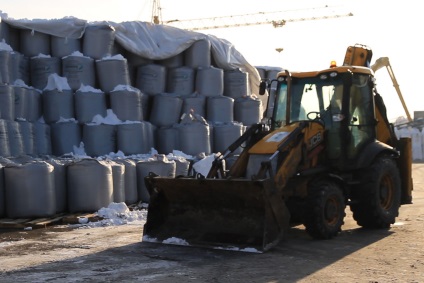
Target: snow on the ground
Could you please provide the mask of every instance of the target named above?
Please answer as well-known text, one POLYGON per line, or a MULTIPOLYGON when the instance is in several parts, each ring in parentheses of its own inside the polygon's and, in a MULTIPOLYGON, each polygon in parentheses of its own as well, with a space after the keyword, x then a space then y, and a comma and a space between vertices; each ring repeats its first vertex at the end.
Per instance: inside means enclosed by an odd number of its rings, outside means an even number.
MULTIPOLYGON (((144 235, 142 238, 143 242, 160 243, 174 245, 186 246, 190 246, 189 242, 186 241, 186 240, 175 237, 173 237, 166 239, 161 242, 155 238, 149 237, 148 235, 144 235)), ((243 252, 260 253, 262 253, 255 248, 248 247, 246 248, 241 248, 233 246, 228 246, 226 247, 223 246, 219 247, 213 247, 213 249, 221 250, 238 251, 243 252)))
POLYGON ((127 205, 123 202, 117 203, 111 202, 108 207, 104 207, 100 209, 95 213, 104 219, 97 221, 93 222, 89 222, 87 218, 79 218, 79 224, 71 224, 70 226, 74 228, 90 228, 95 227, 116 226, 129 224, 130 225, 143 225, 147 218, 147 204, 142 204, 138 206, 139 209, 134 210, 130 210, 127 205))

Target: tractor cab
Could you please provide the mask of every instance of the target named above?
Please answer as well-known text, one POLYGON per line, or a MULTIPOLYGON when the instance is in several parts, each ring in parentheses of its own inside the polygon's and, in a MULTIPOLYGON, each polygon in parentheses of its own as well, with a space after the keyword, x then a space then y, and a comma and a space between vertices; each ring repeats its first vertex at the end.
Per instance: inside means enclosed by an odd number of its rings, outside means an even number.
MULTIPOLYGON (((286 126, 299 121, 310 121, 321 123, 325 129, 326 155, 332 166, 351 169, 356 163, 351 161, 358 159, 364 148, 376 140, 376 121, 374 112, 373 93, 374 87, 372 71, 368 68, 360 67, 352 67, 340 66, 317 72, 281 72, 276 79, 269 84, 269 90, 272 84, 275 91, 270 97, 269 106, 267 115, 271 130, 286 126)), ((265 89, 262 84, 261 90, 265 89)))

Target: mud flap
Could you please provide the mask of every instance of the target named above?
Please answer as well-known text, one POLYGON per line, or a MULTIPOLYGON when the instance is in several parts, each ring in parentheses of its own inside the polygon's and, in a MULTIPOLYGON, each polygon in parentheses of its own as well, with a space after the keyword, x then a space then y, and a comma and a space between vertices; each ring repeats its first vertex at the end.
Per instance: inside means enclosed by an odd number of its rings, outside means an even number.
POLYGON ((274 246, 285 237, 289 226, 289 213, 280 194, 275 191, 273 182, 269 179, 254 181, 242 179, 227 180, 223 179, 198 179, 186 177, 180 178, 159 177, 150 175, 145 178, 146 184, 150 194, 150 199, 147 218, 143 232, 143 240, 166 243, 172 238, 181 240, 191 246, 197 246, 245 251, 252 251, 263 252, 274 246))

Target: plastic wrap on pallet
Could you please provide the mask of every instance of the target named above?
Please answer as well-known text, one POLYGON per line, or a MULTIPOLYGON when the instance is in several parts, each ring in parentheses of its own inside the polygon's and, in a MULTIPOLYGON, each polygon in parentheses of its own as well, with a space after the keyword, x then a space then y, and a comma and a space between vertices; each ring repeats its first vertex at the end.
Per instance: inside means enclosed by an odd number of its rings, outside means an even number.
POLYGON ((235 121, 243 123, 243 125, 248 126, 255 124, 260 122, 262 118, 262 103, 260 99, 255 96, 247 96, 245 97, 237 98, 234 103, 234 117, 235 121))
POLYGON ((56 57, 52 57, 49 55, 41 54, 30 58, 30 85, 37 89, 42 90, 47 86, 48 81, 48 77, 53 74, 61 75, 61 59, 56 57))
POLYGON ((68 56, 62 57, 62 75, 67 78, 68 83, 72 90, 75 91, 82 87, 83 85, 86 86, 96 87, 96 79, 95 62, 92 58, 85 56, 79 52, 75 52, 68 56))
POLYGON ((183 100, 179 97, 172 94, 166 93, 162 93, 155 96, 154 95, 152 109, 150 117, 150 122, 154 125, 158 127, 164 127, 171 126, 179 121, 183 103, 183 100))
POLYGON ((13 83, 17 80, 21 80, 28 84, 30 83, 30 58, 26 57, 21 53, 16 51, 14 51, 10 53, 9 58, 9 80, 12 84, 13 83))
POLYGON ((35 138, 35 154, 39 156, 44 156, 51 155, 52 153, 52 144, 51 133, 51 129, 50 125, 40 122, 34 122, 35 138))
POLYGON ((143 149, 143 152, 150 152, 151 149, 155 147, 156 143, 156 133, 157 127, 151 123, 147 121, 142 121, 142 122, 144 125, 144 131, 146 138, 147 142, 143 149))
POLYGON ((142 94, 142 106, 143 120, 145 121, 149 120, 152 110, 152 106, 154 98, 154 96, 147 95, 143 93, 142 94))
POLYGON ((75 118, 74 111, 74 95, 72 91, 66 89, 61 91, 56 89, 51 90, 44 90, 42 93, 43 115, 45 122, 49 124, 58 122, 61 118, 66 119, 70 119, 75 118))
MULTIPOLYGON (((258 94, 258 89, 260 77, 256 68, 249 64, 231 42, 214 36, 175 28, 164 25, 151 25, 151 23, 138 21, 127 21, 119 23, 107 22, 101 22, 89 23, 81 19, 66 17, 67 18, 44 20, 40 19, 28 20, 18 20, 7 18, 2 18, 2 23, 5 22, 14 27, 21 29, 28 29, 56 36, 72 38, 79 38, 83 37, 84 42, 87 33, 90 33, 92 25, 95 27, 103 24, 110 25, 115 29, 115 40, 127 51, 138 56, 151 60, 162 60, 181 53, 186 50, 196 42, 200 40, 206 40, 210 42, 211 46, 210 52, 212 53, 215 65, 220 68, 225 69, 230 69, 241 68, 249 73, 249 80, 252 93, 258 94)), ((111 41, 110 36, 106 43, 101 43, 101 40, 95 39, 93 45, 86 44, 94 48, 100 48, 104 49, 111 41)), ((11 44, 12 47, 15 51, 20 49, 11 44)), ((100 38, 100 33, 95 32, 100 38)), ((263 102, 266 101, 266 96, 263 102)), ((186 56, 188 52, 183 55, 186 56)))
POLYGON ((124 55, 124 56, 127 60, 128 64, 128 70, 131 83, 131 85, 136 85, 137 69, 139 67, 144 65, 153 64, 154 60, 146 58, 125 50, 124 55))
POLYGON ((11 155, 11 156, 18 157, 24 154, 24 149, 23 136, 22 136, 20 124, 16 121, 12 120, 7 120, 6 123, 7 123, 9 139, 9 144, 11 155))
POLYGON ((205 68, 210 66, 211 64, 211 42, 207 39, 196 40, 184 53, 185 65, 187 66, 195 69, 200 67, 205 68))
POLYGON ((0 21, 0 41, 4 41, 9 44, 10 42, 10 30, 11 28, 9 24, 3 21, 0 21))
POLYGON ((180 67, 172 68, 168 70, 166 91, 171 93, 175 93, 182 96, 190 95, 194 92, 195 74, 195 69, 185 66, 180 67))
POLYGON ((0 156, 5 157, 10 157, 11 155, 10 145, 9 138, 7 120, 1 119, 0 119, 0 156))
POLYGON ((55 73, 49 75, 46 87, 43 90, 42 94, 43 98, 42 100, 43 104, 44 118, 46 122, 51 123, 57 122, 60 118, 67 119, 75 118, 74 113, 74 103, 73 92, 70 87, 67 81, 66 77, 62 77, 55 73))
POLYGON ((217 96, 215 97, 208 97, 206 104, 206 117, 207 121, 214 123, 218 122, 225 123, 229 123, 234 121, 234 99, 230 97, 224 96, 217 96))
POLYGON ((56 36, 51 36, 51 55, 54 57, 63 58, 61 57, 67 56, 73 53, 74 52, 81 52, 82 50, 81 43, 81 39, 77 38, 62 37, 56 36))
POLYGON ((72 213, 79 212, 90 212, 97 211, 103 207, 107 207, 113 200, 113 178, 111 165, 104 161, 86 158, 88 159, 75 160, 67 166, 67 177, 68 199, 68 211, 72 213))
POLYGON ((89 57, 93 58, 97 60, 112 55, 113 46, 115 38, 115 28, 109 24, 105 22, 97 22, 86 26, 85 31, 83 36, 82 45, 83 54, 89 57))
MULTIPOLYGON (((145 62, 156 62, 163 65, 170 66, 179 61, 178 55, 187 55, 189 46, 196 47, 194 43, 200 40, 205 40, 211 44, 208 55, 213 54, 214 66, 226 70, 232 70, 236 68, 240 68, 249 73, 249 78, 250 86, 257 87, 256 75, 252 75, 252 72, 257 75, 257 70, 252 71, 252 68, 239 53, 235 50, 233 46, 224 40, 211 36, 175 29, 171 29, 165 26, 149 26, 146 30, 146 23, 138 22, 126 22, 124 23, 110 23, 115 30, 115 41, 127 52, 121 54, 132 54, 137 57, 145 59, 145 62), (169 65, 165 64, 166 60, 172 58, 169 65), (161 43, 159 47, 157 43, 161 43)), ((92 25, 82 21, 74 19, 64 19, 57 21, 26 21, 22 23, 20 21, 11 21, 14 25, 18 26, 22 24, 22 28, 33 29, 37 32, 41 32, 64 38, 81 38, 86 27, 92 25)), ((146 120, 150 115, 143 112, 143 119, 146 120)), ((137 63, 138 67, 145 63, 137 63)), ((156 127, 152 123, 150 126, 156 127)), ((200 45, 205 42, 199 42, 200 45)), ((212 94, 215 96, 216 92, 212 94)))
POLYGON ((0 117, 1 119, 10 120, 14 120, 15 118, 15 99, 13 87, 11 85, 1 84, 0 85, 0 117))
POLYGON ((113 190, 113 202, 118 203, 125 202, 125 165, 121 163, 116 162, 112 160, 106 160, 111 166, 112 170, 113 190))
POLYGON ((50 43, 50 35, 48 34, 29 29, 21 29, 20 32, 20 52, 24 54, 25 56, 30 58, 37 55, 42 54, 51 54, 50 43))
POLYGON ((7 217, 12 218, 25 218, 50 217, 54 215, 56 211, 56 198, 54 184, 54 167, 46 162, 42 161, 34 161, 22 164, 10 164, 4 167, 5 190, 6 202, 7 203, 6 210, 7 217))
POLYGON ((31 122, 35 122, 39 120, 42 116, 43 115, 42 100, 42 93, 41 91, 31 87, 29 87, 26 92, 27 96, 27 113, 26 120, 30 121, 31 122))
POLYGON ((54 167, 54 184, 56 199, 56 213, 66 212, 68 208, 67 205, 68 201, 67 190, 67 175, 66 173, 67 167, 72 161, 72 159, 58 158, 51 158, 45 161, 50 164, 54 167))
POLYGON ((124 177, 124 182, 125 186, 124 190, 125 194, 125 202, 127 205, 134 204, 138 201, 137 182, 136 162, 134 160, 127 158, 121 158, 119 159, 115 159, 113 160, 117 163, 122 164, 125 166, 124 177))
POLYGON ((163 155, 159 155, 156 160, 142 161, 137 162, 136 166, 137 176, 137 185, 138 195, 141 201, 148 203, 150 200, 150 195, 145 184, 144 179, 151 172, 152 172, 160 176, 171 177, 175 177, 176 169, 176 165, 175 161, 170 161, 163 155))
POLYGON ((34 123, 23 120, 17 120, 18 124, 19 122, 22 137, 23 145, 23 153, 26 155, 33 156, 36 154, 35 141, 35 128, 34 123))
POLYGON ((218 68, 211 66, 209 67, 204 67, 198 68, 196 73, 195 88, 197 92, 203 95, 208 96, 222 96, 224 93, 224 73, 223 69, 218 68))
POLYGON ((171 160, 175 161, 176 165, 176 176, 187 176, 191 173, 189 172, 190 168, 190 161, 185 158, 176 156, 172 157, 168 157, 169 160, 171 160))
POLYGON ((74 120, 70 120, 66 121, 59 121, 50 125, 51 129, 51 135, 52 153, 56 156, 60 156, 74 152, 74 147, 79 147, 82 140, 81 135, 81 129, 79 124, 74 120))
POLYGON ((224 70, 224 95, 237 99, 237 98, 250 95, 249 86, 249 82, 248 73, 244 72, 239 69, 233 70, 224 70))
POLYGON ((178 68, 184 66, 184 53, 182 52, 180 53, 165 59, 158 60, 157 63, 166 67, 167 68, 178 68))
POLYGON ((199 94, 198 93, 194 93, 189 96, 185 96, 181 98, 183 98, 183 104, 182 111, 181 115, 189 113, 196 114, 197 114, 203 117, 206 117, 206 101, 207 97, 199 94))
POLYGON ((166 127, 162 127, 158 128, 156 132, 157 140, 156 147, 157 151, 161 154, 167 154, 172 153, 173 150, 179 148, 178 141, 178 132, 177 128, 170 126, 166 127))
MULTIPOLYGON (((126 54, 126 49, 118 42, 115 40, 113 45, 112 47, 112 51, 111 55, 114 56, 119 54, 120 55, 124 55, 125 52, 126 54)), ((126 58, 125 55, 124 57, 126 58)))
POLYGON ((129 123, 124 123, 117 125, 117 150, 122 152, 126 155, 133 155, 137 154, 148 153, 146 149, 147 139, 145 132, 144 123, 138 122, 127 122, 129 123))
POLYGON ((143 108, 144 108, 143 103, 145 100, 145 96, 139 89, 132 87, 128 85, 118 85, 110 93, 110 104, 111 108, 118 118, 122 121, 141 121, 144 119, 143 108))
POLYGON ((27 95, 28 88, 20 86, 13 86, 14 97, 15 103, 14 102, 15 114, 15 119, 26 119, 27 115, 28 102, 27 101, 28 93, 27 95))
POLYGON ((121 85, 130 85, 130 77, 129 77, 127 60, 121 55, 117 55, 110 57, 105 57, 101 59, 95 61, 96 73, 100 88, 105 92, 109 92, 113 91, 116 86, 121 85))
POLYGON ((135 86, 142 92, 148 95, 156 95, 165 92, 166 88, 167 72, 167 68, 164 66, 153 63, 155 64, 142 65, 137 68, 136 81, 135 86))
POLYGON ((7 84, 11 83, 10 82, 9 70, 10 62, 10 55, 11 51, 2 49, 2 45, 0 42, 0 83, 7 84))
POLYGON ((201 117, 197 116, 198 117, 188 118, 186 117, 178 124, 174 124, 174 126, 178 131, 178 150, 180 150, 186 154, 194 156, 204 152, 207 156, 211 153, 211 149, 210 128, 209 124, 201 117))
POLYGON ((82 140, 84 144, 85 148, 86 154, 92 157, 96 157, 105 155, 116 152, 116 125, 115 125, 89 123, 82 126, 82 140))
POLYGON ((91 87, 83 87, 76 91, 74 95, 75 111, 75 116, 77 121, 81 124, 90 123, 96 115, 106 116, 107 112, 106 94, 102 91, 91 87))

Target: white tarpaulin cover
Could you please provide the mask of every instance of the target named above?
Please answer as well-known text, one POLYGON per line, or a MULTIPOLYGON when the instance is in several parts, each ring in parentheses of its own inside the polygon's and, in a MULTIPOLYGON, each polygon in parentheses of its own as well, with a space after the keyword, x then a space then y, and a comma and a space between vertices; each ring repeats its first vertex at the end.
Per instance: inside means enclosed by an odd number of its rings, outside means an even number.
POLYGON ((111 25, 115 30, 115 40, 125 49, 144 58, 156 60, 166 59, 182 52, 192 45, 195 41, 203 39, 208 39, 211 43, 212 54, 217 67, 227 70, 239 68, 249 74, 249 80, 252 93, 257 94, 260 77, 255 67, 249 64, 245 59, 235 48, 231 42, 214 36, 186 30, 164 25, 158 25, 146 22, 137 21, 133 21, 117 23, 108 21, 98 22, 90 22, 72 17, 67 17, 60 19, 16 19, 10 18, 5 14, 0 12, 2 21, 16 28, 21 28, 65 38, 82 38, 86 27, 92 24, 99 25, 111 25))

